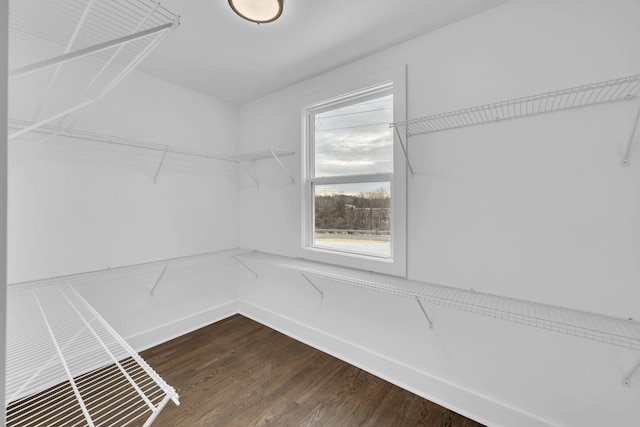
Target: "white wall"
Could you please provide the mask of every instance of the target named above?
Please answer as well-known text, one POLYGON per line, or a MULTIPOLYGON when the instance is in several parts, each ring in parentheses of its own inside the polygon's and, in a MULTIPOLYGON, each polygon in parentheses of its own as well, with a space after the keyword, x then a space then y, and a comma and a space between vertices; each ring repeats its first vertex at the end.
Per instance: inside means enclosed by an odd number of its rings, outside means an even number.
MULTIPOLYGON (((41 143, 42 135, 33 133, 10 143, 9 172, 9 283, 229 249, 237 246, 237 166, 232 163, 168 154, 155 184, 153 179, 163 153, 63 138, 41 143)), ((235 106, 135 71, 96 106, 80 124, 79 129, 170 145, 197 151, 230 154, 235 152, 238 117, 235 106)), ((137 276, 127 280, 80 287, 80 291, 118 331, 138 348, 149 346, 236 311, 235 272, 231 269, 215 269, 215 262, 196 267, 182 267, 167 271, 153 297, 149 293, 159 274, 137 276)), ((10 117, 30 119, 38 100, 26 82, 17 81, 12 86, 10 117)), ((48 104, 41 117, 54 112, 48 104)))
POLYGON ((0 401, 5 401, 5 378, 6 338, 6 292, 7 276, 6 272, 7 256, 7 223, 6 219, 7 209, 7 200, 6 196, 7 186, 7 149, 6 138, 7 132, 5 119, 7 115, 8 65, 8 2, 4 2, 0 7, 0 82, 2 82, 0 88, 0 99, 3 100, 0 105, 0 122, 2 122, 0 132, 3 149, 0 152, 0 186, 2 194, 0 194, 0 314, 0 343, 4 343, 0 352, 0 401))
MULTIPOLYGON (((408 277, 621 317, 640 319, 640 265, 637 261, 640 254, 640 159, 636 145, 628 168, 619 167, 638 106, 638 100, 556 113, 411 138, 410 149, 416 176, 409 181, 408 277)), ((428 306, 436 327, 430 332, 416 303, 324 281, 325 300, 299 276, 260 266, 258 282, 249 274, 242 274, 241 312, 365 368, 422 395, 490 425, 635 426, 640 416, 638 374, 632 388, 622 387, 622 378, 640 357, 637 352, 474 315, 428 306)), ((257 150, 272 146, 301 152, 301 107, 321 100, 322 94, 350 78, 408 64, 408 114, 411 118, 635 74, 640 68, 639 3, 633 0, 518 0, 241 106, 239 151, 257 150)), ((239 245, 290 256, 300 256, 300 182, 294 188, 273 164, 257 164, 264 185, 258 190, 241 176, 239 206, 239 245)), ((301 158, 287 159, 288 165, 299 178, 301 158)))

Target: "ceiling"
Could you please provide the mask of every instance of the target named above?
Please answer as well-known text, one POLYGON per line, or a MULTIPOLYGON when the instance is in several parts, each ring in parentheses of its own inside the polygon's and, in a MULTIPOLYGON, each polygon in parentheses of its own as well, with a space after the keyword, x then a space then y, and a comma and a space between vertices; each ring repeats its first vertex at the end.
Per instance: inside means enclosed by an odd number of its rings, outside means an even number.
POLYGON ((506 2, 504 0, 285 0, 283 15, 275 22, 258 25, 243 20, 232 11, 226 0, 163 0, 162 5, 181 16, 181 26, 156 49, 139 67, 141 71, 235 104, 242 104, 393 45, 445 26, 506 2))

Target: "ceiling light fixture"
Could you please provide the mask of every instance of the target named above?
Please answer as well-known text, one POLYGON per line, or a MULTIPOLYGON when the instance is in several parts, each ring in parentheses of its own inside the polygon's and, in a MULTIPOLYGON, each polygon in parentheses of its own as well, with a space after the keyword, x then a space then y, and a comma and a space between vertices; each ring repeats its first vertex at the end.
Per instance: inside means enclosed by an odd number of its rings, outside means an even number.
POLYGON ((283 10, 283 0, 229 0, 229 4, 236 14, 247 20, 258 24, 272 22, 279 18, 283 10))

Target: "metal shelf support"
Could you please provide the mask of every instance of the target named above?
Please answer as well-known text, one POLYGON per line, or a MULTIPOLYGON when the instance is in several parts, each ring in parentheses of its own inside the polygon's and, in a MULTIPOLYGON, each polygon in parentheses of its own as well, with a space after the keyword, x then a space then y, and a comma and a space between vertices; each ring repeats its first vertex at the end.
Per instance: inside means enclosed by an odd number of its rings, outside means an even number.
POLYGON ((153 296, 155 290, 158 285, 163 277, 168 268, 169 267, 165 266, 155 283, 150 291, 150 295, 153 296))
POLYGON ((623 385, 627 387, 630 387, 631 383, 631 379, 632 377, 639 368, 640 370, 640 360, 638 360, 638 361, 634 366, 627 374, 623 380, 623 385))
POLYGON ((278 156, 273 148, 269 148, 269 151, 278 164, 287 176, 293 185, 295 185, 295 181, 291 174, 288 171, 278 156))
MULTIPOLYGON (((259 181, 258 179, 250 168, 246 166, 243 162, 239 161, 238 162, 238 163, 247 173, 254 182, 256 185, 256 187, 259 187, 259 181)), ((256 161, 252 161, 252 166, 255 162, 256 161)))
POLYGON ((420 308, 423 313, 429 324, 429 328, 432 329, 433 329, 433 325, 432 321, 427 312, 423 304, 417 295, 415 298, 420 308))
POLYGON ((314 283, 306 274, 302 273, 301 274, 306 280, 320 295, 322 299, 324 298, 324 294, 322 290, 316 285, 314 283))
POLYGON ((627 145, 623 159, 620 166, 626 167, 630 166, 630 154, 637 128, 640 118, 640 108, 639 106, 634 122, 627 144, 627 145))
POLYGON ((412 176, 414 175, 414 171, 409 158, 407 149, 399 132, 398 127, 394 126, 394 130, 395 132, 402 149, 404 155, 406 160, 406 163, 409 169, 412 176))
POLYGON ((234 257, 238 263, 242 266, 252 274, 254 275, 257 280, 259 278, 257 273, 249 267, 245 264, 247 263, 242 262, 238 257, 234 256, 234 257))
POLYGON ((255 183, 258 188, 259 186, 259 180, 251 170, 250 168, 246 166, 243 162, 251 162, 252 165, 261 160, 271 159, 271 158, 275 159, 279 166, 285 173, 293 185, 295 185, 295 181, 292 175, 288 171, 280 159, 285 156, 290 156, 295 154, 295 152, 281 150, 273 148, 269 148, 265 151, 255 152, 242 154, 238 154, 233 157, 235 161, 241 165, 255 183))
POLYGON ((158 183, 157 182, 157 178, 162 167, 168 150, 168 146, 167 149, 164 150, 161 160, 158 166, 155 174, 153 178, 154 184, 158 183))

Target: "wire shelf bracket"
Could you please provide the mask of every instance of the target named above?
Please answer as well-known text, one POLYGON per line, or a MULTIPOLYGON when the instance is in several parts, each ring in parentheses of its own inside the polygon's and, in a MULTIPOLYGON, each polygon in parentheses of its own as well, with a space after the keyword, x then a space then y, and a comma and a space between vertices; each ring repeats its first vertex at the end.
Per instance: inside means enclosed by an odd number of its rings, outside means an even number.
MULTIPOLYGON (((350 268, 259 252, 241 253, 235 257, 248 261, 263 263, 278 268, 303 273, 310 277, 320 278, 398 296, 417 300, 422 310, 425 303, 468 312, 525 325, 608 344, 636 350, 640 350, 640 324, 632 320, 585 312, 568 308, 464 289, 350 268)), ((427 319, 431 320, 425 308, 423 313, 427 319)))
POLYGON ((432 329, 433 329, 433 323, 425 308, 423 304, 418 296, 415 297, 415 298, 422 312, 429 324, 429 328, 432 329))
MULTIPOLYGON (((245 171, 254 182, 256 184, 256 188, 260 186, 259 180, 253 171, 252 168, 246 165, 242 162, 238 160, 238 163, 245 171)), ((256 162, 252 162, 252 166, 254 163, 256 162)))
POLYGON ((235 155, 234 158, 244 169, 255 183, 258 188, 259 186, 259 181, 254 172, 252 172, 251 168, 244 164, 249 161, 253 165, 258 161, 273 158, 288 178, 292 185, 295 185, 295 180, 280 159, 283 157, 295 155, 295 152, 282 150, 270 147, 265 151, 254 152, 235 155))
POLYGON ((259 278, 258 274, 252 269, 244 262, 241 260, 240 260, 238 256, 234 256, 234 259, 243 267, 248 271, 257 279, 259 278))
POLYGON ((150 291, 150 295, 153 296, 154 292, 164 275, 167 270, 168 267, 165 266, 150 291))
POLYGON ((157 182, 157 178, 163 165, 168 150, 168 146, 164 151, 161 159, 158 166, 154 176, 153 179, 154 184, 158 183, 157 182))
MULTIPOLYGON (((294 179, 282 162, 279 157, 275 150, 272 148, 270 148, 269 151, 270 152, 277 163, 290 180, 292 185, 295 185, 295 181, 294 179)), ((280 155, 289 155, 287 154, 282 154, 282 151, 280 155)), ((296 153, 291 152, 291 156, 292 155, 296 153)))
MULTIPOLYGON (((409 157, 399 131, 405 134, 407 138, 418 135, 438 132, 488 123, 494 123, 505 120, 582 107, 618 101, 635 99, 640 89, 640 74, 559 90, 488 104, 417 118, 406 121, 390 123, 390 127, 396 129, 396 134, 401 143, 409 168, 413 171, 409 161, 409 157)), ((637 126, 638 119, 636 118, 630 140, 622 162, 622 166, 628 166, 632 140, 637 126)))
POLYGON ((407 147, 405 144, 400 134, 399 129, 398 127, 394 127, 394 130, 402 149, 405 159, 408 168, 412 177, 414 176, 414 172, 408 153, 408 138, 407 141, 407 147))
POLYGON ((639 370, 640 368, 640 360, 638 360, 638 362, 631 369, 627 374, 623 380, 623 385, 627 387, 631 387, 631 379, 635 372, 639 370))
POLYGON ((637 129, 638 123, 640 119, 640 105, 639 107, 632 128, 627 144, 626 149, 620 166, 626 167, 630 166, 630 156, 637 129))
POLYGON ((304 277, 309 284, 319 293, 322 299, 324 298, 324 294, 322 290, 304 273, 301 272, 302 277, 304 277))

